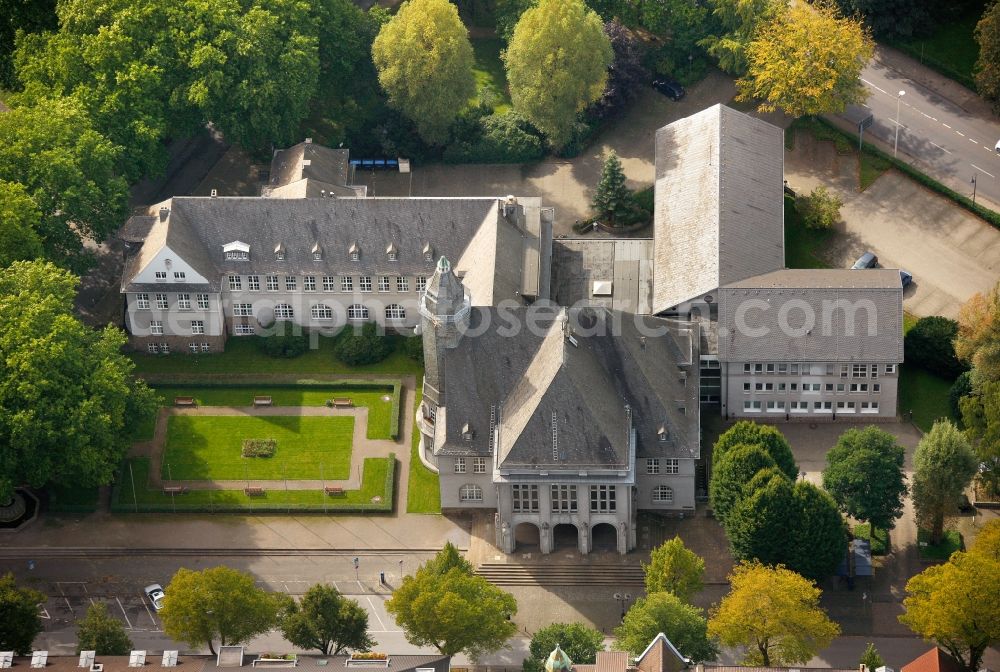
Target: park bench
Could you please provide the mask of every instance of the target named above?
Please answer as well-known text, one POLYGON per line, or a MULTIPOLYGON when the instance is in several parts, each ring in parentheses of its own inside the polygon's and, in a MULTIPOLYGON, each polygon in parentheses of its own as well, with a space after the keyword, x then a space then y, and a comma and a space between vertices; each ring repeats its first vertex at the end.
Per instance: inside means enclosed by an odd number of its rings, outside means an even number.
POLYGON ((324 489, 327 495, 332 496, 344 496, 345 492, 342 486, 325 486, 324 489))
POLYGON ((265 491, 263 487, 251 486, 244 488, 245 494, 250 497, 261 497, 265 495, 265 491))
POLYGON ((332 401, 334 408, 349 408, 353 407, 353 401, 349 398, 334 398, 332 401))
POLYGON ((188 488, 184 486, 163 486, 162 490, 164 494, 185 494, 188 492, 188 488))
POLYGON ((254 396, 253 401, 253 406, 272 406, 272 396, 254 396))
POLYGON ((196 404, 194 397, 186 396, 178 396, 174 398, 174 406, 195 406, 196 404))

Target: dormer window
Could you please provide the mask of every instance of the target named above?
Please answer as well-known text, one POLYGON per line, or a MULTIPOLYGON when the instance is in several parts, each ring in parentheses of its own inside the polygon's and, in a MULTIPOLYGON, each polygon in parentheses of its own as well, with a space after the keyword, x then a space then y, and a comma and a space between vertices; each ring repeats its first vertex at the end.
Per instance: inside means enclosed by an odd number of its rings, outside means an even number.
POLYGON ((360 257, 360 249, 358 246, 357 242, 353 242, 348 251, 349 253, 349 257, 351 261, 359 261, 360 257))
POLYGON ((386 249, 386 253, 389 261, 397 261, 398 257, 398 251, 394 243, 390 243, 386 249))
POLYGON ((318 242, 312 247, 311 251, 312 259, 315 261, 321 261, 323 258, 323 250, 320 244, 318 242))
POLYGON ((422 251, 425 261, 432 262, 434 261, 434 249, 428 241, 424 246, 422 251))
POLYGON ((465 441, 471 441, 474 437, 474 433, 469 423, 464 423, 462 430, 462 436, 465 441))
POLYGON ((284 261, 286 257, 286 250, 285 246, 280 242, 274 249, 274 256, 276 261, 284 261))
POLYGON ((661 425, 657 431, 657 437, 660 442, 665 442, 668 440, 669 434, 667 429, 665 425, 661 425))
POLYGON ((223 246, 224 253, 226 260, 233 260, 244 261, 249 260, 250 254, 250 249, 249 245, 240 241, 234 241, 223 246))

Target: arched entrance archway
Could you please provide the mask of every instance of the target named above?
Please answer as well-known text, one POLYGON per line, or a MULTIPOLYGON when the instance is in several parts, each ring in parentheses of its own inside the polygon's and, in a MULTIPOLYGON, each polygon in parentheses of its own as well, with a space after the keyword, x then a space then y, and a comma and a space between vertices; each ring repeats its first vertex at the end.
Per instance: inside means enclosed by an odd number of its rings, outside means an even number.
POLYGON ((514 552, 540 552, 540 530, 534 523, 526 522, 522 522, 515 527, 514 534, 514 552))
POLYGON ((592 531, 592 552, 617 552, 618 548, 618 533, 615 527, 609 523, 598 523, 593 526, 592 531))
POLYGON ((578 528, 572 524, 563 523, 555 525, 553 529, 553 551, 566 550, 579 550, 578 528))

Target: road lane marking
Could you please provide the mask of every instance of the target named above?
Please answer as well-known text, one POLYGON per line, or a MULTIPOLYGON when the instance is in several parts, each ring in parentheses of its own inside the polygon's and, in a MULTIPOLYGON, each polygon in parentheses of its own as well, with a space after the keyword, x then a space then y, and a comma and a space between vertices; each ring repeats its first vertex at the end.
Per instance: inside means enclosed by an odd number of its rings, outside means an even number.
MULTIPOLYGON (((146 599, 142 599, 142 603, 146 611, 149 616, 154 628, 158 625, 150 610, 146 599)), ((145 598, 145 596, 142 597, 145 598)))
POLYGON ((956 133, 962 137, 966 137, 965 134, 959 131, 955 131, 956 133))
POLYGON ((876 90, 888 95, 888 92, 869 81, 862 78, 863 82, 876 90))
POLYGON ((979 167, 974 164, 970 164, 973 168, 985 174, 994 179, 995 179, 995 176, 979 167))
POLYGON ((970 142, 972 142, 978 144, 978 141, 971 138, 968 138, 970 142))
POLYGON ((953 128, 949 125, 945 123, 942 123, 942 125, 946 128, 950 129, 953 128))
POLYGON ((134 629, 120 600, 117 596, 115 598, 120 608, 127 623, 129 631, 134 629))
POLYGON ((75 610, 73 609, 71 604, 68 598, 64 596, 64 600, 66 603, 69 610, 74 617, 75 617, 75 610))
POLYGON ((39 605, 40 613, 41 611, 40 616, 42 619, 51 620, 51 616, 45 607, 41 605, 39 605))
POLYGON ((384 623, 378 614, 374 604, 371 597, 367 597, 368 602, 372 608, 372 612, 376 617, 379 622, 380 627, 385 631, 386 627, 384 623))
POLYGON ((946 153, 950 154, 951 152, 945 148, 932 141, 929 143, 946 153))

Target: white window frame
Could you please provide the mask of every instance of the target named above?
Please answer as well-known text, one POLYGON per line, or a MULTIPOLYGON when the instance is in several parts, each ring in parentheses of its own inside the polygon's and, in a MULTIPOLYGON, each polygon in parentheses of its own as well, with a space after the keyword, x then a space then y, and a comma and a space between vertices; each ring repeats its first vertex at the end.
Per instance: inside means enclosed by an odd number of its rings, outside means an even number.
POLYGON ((323 276, 322 281, 323 292, 331 292, 336 291, 336 276, 323 276))
POLYGON ((460 501, 465 502, 483 502, 483 489, 478 484, 465 484, 460 487, 459 496, 460 501))
POLYGON ((227 279, 228 286, 231 291, 242 291, 242 280, 241 276, 237 275, 229 275, 227 279))
POLYGON ((164 271, 156 271, 154 275, 156 282, 166 282, 167 278, 167 273, 164 271))
POLYGON ((384 312, 386 320, 404 320, 406 317, 405 308, 399 304, 391 304, 386 306, 384 312))
POLYGON ((359 276, 359 291, 364 293, 368 293, 372 291, 372 276, 359 276))
POLYGON ((311 317, 315 320, 333 320, 333 310, 329 305, 320 303, 318 304, 314 304, 311 308, 311 317))
POLYGON ((654 487, 652 491, 652 501, 656 503, 673 503, 674 499, 674 491, 670 486, 663 484, 659 484, 654 487))
POLYGON ((657 458, 646 458, 646 474, 655 475, 660 474, 660 460, 657 458))
POLYGON ((303 276, 303 291, 310 292, 316 292, 316 276, 303 276))
POLYGON ((210 299, 208 294, 197 293, 196 296, 197 305, 200 310, 205 310, 209 309, 210 303, 210 299))
POLYGON ((177 296, 177 306, 178 310, 191 310, 191 302, 189 293, 179 293, 177 296))
POLYGON ((241 336, 253 335, 256 333, 254 328, 252 324, 236 323, 234 330, 234 335, 241 336))
POLYGON ((368 307, 361 304, 351 304, 347 310, 347 320, 362 321, 368 320, 370 315, 368 307))
POLYGON ((416 276, 415 285, 417 292, 422 292, 426 291, 427 281, 427 276, 416 276))
POLYGON ((540 505, 539 486, 536 484, 514 484, 511 486, 512 508, 513 513, 538 513, 540 505))
POLYGON ((486 472, 487 461, 485 457, 473 457, 473 473, 478 474, 485 474, 486 472))
POLYGON ((159 320, 151 320, 150 323, 150 333, 153 335, 163 335, 164 333, 163 322, 159 320))
POLYGON ((679 458, 665 458, 664 463, 664 473, 670 475, 674 475, 679 474, 679 458))
POLYGON ((260 291, 260 275, 247 275, 247 285, 248 291, 260 291))
POLYGON ((463 474, 467 473, 467 468, 466 459, 463 457, 456 457, 454 464, 454 473, 459 474, 463 474))
POLYGON ((246 317, 253 317, 253 305, 250 303, 234 303, 232 308, 233 316, 246 317))
POLYGON ((279 287, 278 276, 274 275, 267 275, 265 279, 266 283, 266 290, 269 292, 275 292, 279 291, 279 287))
POLYGON ((136 309, 143 310, 150 310, 150 304, 149 293, 137 293, 135 296, 135 305, 136 309))
POLYGON ((390 291, 390 276, 378 276, 378 292, 382 293, 386 293, 390 291))
POLYGON ((275 304, 274 311, 274 320, 292 320, 294 317, 294 309, 290 304, 284 303, 275 304))
POLYGON ((285 287, 287 292, 297 291, 297 276, 285 276, 285 287))
POLYGON ((191 320, 191 331, 192 335, 204 335, 205 331, 204 320, 191 320))
POLYGON ((396 276, 396 286, 397 292, 409 292, 409 278, 402 276, 396 276))
POLYGON ((167 293, 156 293, 154 297, 156 308, 162 310, 167 310, 169 307, 169 301, 167 293))

